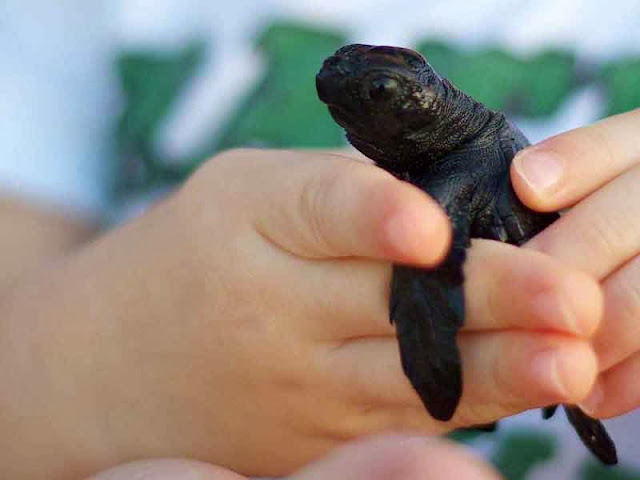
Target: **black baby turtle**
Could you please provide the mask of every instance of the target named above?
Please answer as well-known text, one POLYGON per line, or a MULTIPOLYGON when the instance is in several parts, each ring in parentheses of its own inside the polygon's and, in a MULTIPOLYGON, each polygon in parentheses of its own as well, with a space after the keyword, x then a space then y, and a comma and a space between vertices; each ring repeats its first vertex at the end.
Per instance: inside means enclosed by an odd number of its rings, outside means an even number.
MULTIPOLYGON (((483 238, 521 245, 559 217, 554 213, 537 213, 524 206, 517 198, 510 183, 509 168, 516 153, 530 144, 527 139, 502 113, 491 110, 456 88, 448 81, 437 74, 419 53, 404 48, 356 44, 343 47, 325 61, 316 78, 317 93, 337 123, 346 130, 349 142, 378 165, 396 176, 417 186, 437 200, 447 212, 452 222, 454 235, 451 249, 443 264, 433 269, 394 265, 390 301, 390 318, 396 327, 403 369, 431 415, 438 420, 447 421, 454 415, 462 393, 462 371, 456 336, 464 321, 463 266, 471 238, 483 238)), ((616 448, 601 422, 588 416, 576 406, 564 406, 567 416, 585 445, 605 464, 617 464, 616 448)), ((545 408, 546 417, 553 413, 554 407, 545 408)))

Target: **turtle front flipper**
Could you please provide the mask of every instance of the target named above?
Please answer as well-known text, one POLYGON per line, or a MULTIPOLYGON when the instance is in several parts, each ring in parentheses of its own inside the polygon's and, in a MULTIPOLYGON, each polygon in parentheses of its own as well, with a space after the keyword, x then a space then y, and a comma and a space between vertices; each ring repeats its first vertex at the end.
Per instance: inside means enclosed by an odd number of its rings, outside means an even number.
POLYGON ((424 269, 398 265, 394 266, 390 302, 390 320, 396 327, 403 369, 430 414, 436 419, 442 421, 449 421, 457 409, 462 392, 462 371, 460 354, 456 342, 457 333, 464 323, 463 265, 466 253, 464 248, 454 247, 445 262, 435 269, 424 269))
POLYGON ((564 405, 565 412, 569 421, 586 447, 605 465, 614 465, 618 463, 616 447, 601 421, 588 416, 577 406, 564 405))

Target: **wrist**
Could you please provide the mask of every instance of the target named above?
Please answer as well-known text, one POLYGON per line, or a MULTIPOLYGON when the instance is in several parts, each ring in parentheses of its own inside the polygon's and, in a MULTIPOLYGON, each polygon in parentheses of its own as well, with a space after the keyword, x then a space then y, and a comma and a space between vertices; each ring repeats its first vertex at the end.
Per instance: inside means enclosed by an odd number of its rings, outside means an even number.
MULTIPOLYGON (((154 323, 178 312, 180 295, 166 284, 165 274, 179 263, 180 248, 173 245, 172 229, 167 225, 166 211, 162 206, 144 217, 98 239, 91 244, 25 278, 1 299, 2 315, 0 327, 0 377, 4 385, 0 409, 0 478, 75 478, 118 461, 129 453, 120 443, 126 430, 134 438, 142 432, 129 430, 126 416, 114 420, 125 408, 118 393, 130 392, 137 387, 131 372, 143 367, 132 362, 131 352, 139 348, 134 341, 145 337, 145 330, 152 330, 154 323)), ((137 398, 135 391, 126 398, 137 398)))
MULTIPOLYGON (((22 283, 3 297, 0 336, 0 378, 4 384, 0 404, 0 477, 25 479, 48 478, 52 479, 78 477, 86 473, 84 466, 91 464, 101 455, 96 428, 96 414, 92 416, 86 400, 86 389, 77 359, 72 359, 78 352, 74 345, 49 332, 42 322, 46 316, 41 308, 49 301, 43 293, 46 288, 40 277, 37 282, 22 283)), ((54 313, 50 319, 57 324, 60 317, 54 313)), ((62 331, 67 328, 60 325, 62 331)))

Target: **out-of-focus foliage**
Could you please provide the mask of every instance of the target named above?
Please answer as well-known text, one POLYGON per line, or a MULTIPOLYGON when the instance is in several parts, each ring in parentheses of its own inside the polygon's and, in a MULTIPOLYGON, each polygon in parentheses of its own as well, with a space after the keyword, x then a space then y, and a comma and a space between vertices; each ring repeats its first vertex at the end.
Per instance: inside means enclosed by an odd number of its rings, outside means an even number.
POLYGON ((608 103, 607 116, 624 112, 640 107, 640 58, 626 58, 604 66, 601 71, 601 78, 605 87, 608 103))
MULTIPOLYGON (((348 41, 346 34, 301 24, 276 22, 265 29, 256 39, 256 48, 265 57, 266 69, 232 114, 217 136, 202 150, 193 152, 185 159, 171 159, 156 148, 160 128, 178 97, 183 93, 204 57, 205 46, 197 42, 178 52, 123 52, 116 64, 124 95, 125 104, 117 130, 117 192, 126 193, 179 182, 207 157, 222 149, 243 146, 266 147, 338 147, 346 144, 342 131, 331 119, 324 106, 316 97, 314 77, 324 58, 348 41)), ((606 93, 608 115, 640 107, 640 59, 632 58, 601 66, 583 67, 572 52, 548 49, 524 58, 499 48, 465 49, 428 38, 416 46, 435 68, 457 86, 494 109, 529 118, 544 118, 553 115, 575 89, 588 84, 599 85, 606 93)))
POLYGON ((640 472, 629 469, 623 466, 613 467, 606 467, 594 460, 590 459, 581 469, 579 478, 582 480, 640 480, 640 472))
POLYGON ((156 135, 179 95, 183 92, 196 72, 204 56, 205 46, 198 41, 177 52, 159 52, 155 51, 123 52, 117 60, 116 67, 124 99, 124 107, 117 126, 115 138, 119 173, 117 190, 125 191, 155 184, 166 177, 181 179, 183 175, 167 167, 167 163, 161 159, 162 155, 155 150, 156 135))
POLYGON ((257 45, 268 61, 266 72, 229 121, 217 145, 217 150, 240 146, 297 147, 337 147, 346 144, 341 130, 330 117, 325 106, 317 100, 314 78, 323 60, 347 41, 344 35, 293 24, 281 23, 272 25, 258 38, 257 45))
POLYGON ((505 478, 511 480, 525 480, 529 474, 539 465, 551 460, 557 452, 557 446, 553 437, 549 434, 533 430, 514 430, 503 435, 492 458, 492 462, 505 478))
POLYGON ((493 109, 528 117, 537 117, 551 115, 578 84, 574 74, 576 61, 575 56, 568 52, 557 50, 547 50, 530 57, 518 57, 502 49, 491 48, 487 49, 462 50, 437 41, 423 41, 418 45, 418 49, 438 72, 464 91, 493 109))
MULTIPOLYGON (((473 444, 475 441, 493 433, 493 431, 489 431, 484 429, 479 429, 470 428, 466 429, 461 429, 455 430, 447 434, 447 438, 454 441, 465 444, 473 444)), ((497 424, 494 428, 494 431, 498 429, 497 424)))

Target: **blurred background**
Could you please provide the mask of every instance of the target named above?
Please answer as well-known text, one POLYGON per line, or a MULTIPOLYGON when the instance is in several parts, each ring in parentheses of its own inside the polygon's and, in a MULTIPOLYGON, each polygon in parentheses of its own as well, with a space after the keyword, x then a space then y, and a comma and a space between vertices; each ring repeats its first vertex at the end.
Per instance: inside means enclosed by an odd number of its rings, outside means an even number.
MULTIPOLYGON (((59 210, 115 222, 140 212, 154 199, 175 187, 201 162, 219 150, 240 146, 317 148, 346 146, 344 136, 315 96, 314 76, 323 59, 343 44, 352 42, 408 46, 420 50, 440 73, 490 107, 506 111, 533 141, 640 106, 640 2, 631 0, 473 0, 378 0, 374 3, 359 0, 235 1, 173 0, 3 0, 0 6, 0 193, 59 210)), ((561 414, 544 423, 536 411, 504 421, 496 434, 456 435, 493 461, 509 479, 640 479, 639 415, 633 414, 607 422, 620 450, 623 468, 605 471, 590 458, 561 414)))

